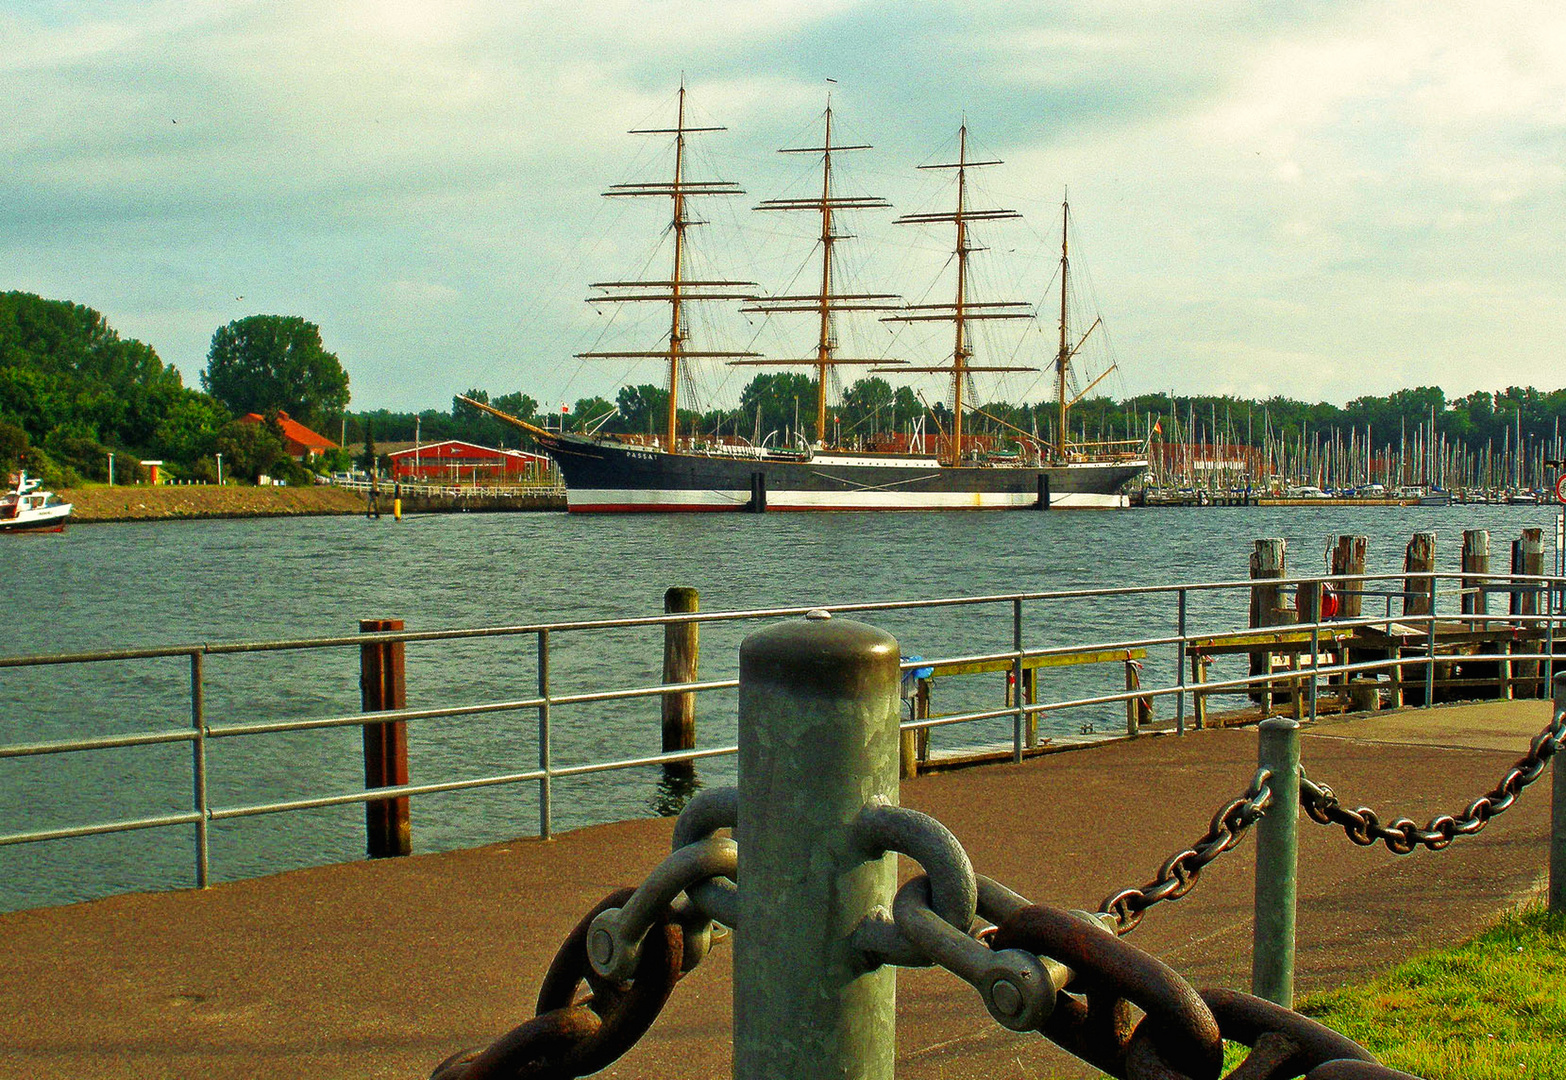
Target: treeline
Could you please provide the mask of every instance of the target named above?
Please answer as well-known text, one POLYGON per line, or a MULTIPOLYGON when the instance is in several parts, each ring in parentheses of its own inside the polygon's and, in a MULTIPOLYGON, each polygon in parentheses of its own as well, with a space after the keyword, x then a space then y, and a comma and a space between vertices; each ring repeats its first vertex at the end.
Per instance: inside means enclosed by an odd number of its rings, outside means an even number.
MULTIPOLYGON (((335 357, 320 348, 318 328, 295 317, 255 316, 218 329, 203 380, 211 380, 210 393, 185 387, 177 369, 164 364, 150 345, 120 336, 97 311, 82 305, 15 291, 0 293, 0 475, 22 468, 60 488, 108 479, 111 453, 118 482, 144 478, 140 460, 162 460, 170 476, 215 481, 221 454, 224 477, 254 478, 264 473, 293 482, 308 481, 310 472, 285 453, 279 410, 288 410, 303 422, 321 422, 321 401, 340 414, 347 403, 347 381, 335 357), (241 423, 236 418, 251 410, 264 414, 266 423, 241 423)), ((348 454, 338 454, 319 465, 347 467, 348 454)))
MULTIPOLYGON (((1070 442, 1145 441, 1155 433, 1162 441, 1260 446, 1267 442, 1296 444, 1339 431, 1369 432, 1373 446, 1396 448, 1406 434, 1434 423, 1437 438, 1476 449, 1517 444, 1519 425, 1523 444, 1555 444, 1566 409, 1566 389, 1550 391, 1513 387, 1495 393, 1480 391, 1449 400, 1440 387, 1423 387, 1355 399, 1342 406, 1277 397, 1255 400, 1229 396, 1140 395, 1119 401, 1105 397, 1084 399, 1069 410, 1070 442)), ((700 412, 680 409, 681 433, 780 445, 815 437, 815 392, 812 377, 798 373, 758 374, 742 391, 738 407, 700 412)), ((885 434, 907 434, 922 423, 931 435, 950 426, 947 404, 873 376, 849 384, 829 411, 829 441, 837 444, 868 443, 885 434)), ((624 386, 612 402, 602 397, 581 398, 566 412, 541 418, 538 400, 520 391, 495 397, 475 388, 464 395, 535 423, 620 434, 657 435, 665 430, 668 395, 662 387, 624 386)), ((450 411, 429 410, 419 413, 376 412, 349 414, 345 429, 348 446, 361 444, 368 424, 376 440, 391 441, 457 439, 514 447, 528 443, 523 432, 454 399, 450 411)), ((1030 437, 1056 442, 1059 406, 1053 399, 1027 404, 987 401, 966 422, 967 429, 1006 444, 1030 437)))

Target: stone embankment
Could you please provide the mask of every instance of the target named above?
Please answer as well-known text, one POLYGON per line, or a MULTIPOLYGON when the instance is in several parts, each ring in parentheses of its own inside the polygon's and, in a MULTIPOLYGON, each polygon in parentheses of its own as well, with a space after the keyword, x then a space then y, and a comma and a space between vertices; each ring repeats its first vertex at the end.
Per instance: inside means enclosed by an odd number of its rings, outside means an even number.
POLYGON ((166 486, 103 486, 58 490, 57 496, 74 505, 73 522, 98 522, 355 514, 365 512, 365 496, 352 491, 326 486, 302 487, 166 486))

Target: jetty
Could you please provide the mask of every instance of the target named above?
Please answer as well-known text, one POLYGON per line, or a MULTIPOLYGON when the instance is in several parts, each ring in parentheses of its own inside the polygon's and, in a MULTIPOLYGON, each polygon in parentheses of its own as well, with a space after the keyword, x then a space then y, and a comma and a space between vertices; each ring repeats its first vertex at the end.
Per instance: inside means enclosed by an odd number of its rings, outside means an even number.
MULTIPOLYGON (((580 829, 546 841, 524 838, 464 851, 320 867, 202 889, 147 893, 0 915, 0 1012, 13 1018, 0 1041, 10 1071, 34 1077, 202 1076, 291 1080, 301 1076, 424 1077, 449 1054, 488 1042, 532 1013, 534 993, 553 952, 578 918, 612 887, 640 881, 669 851, 672 822, 654 818, 580 829)), ((970 851, 975 867, 1038 900, 1090 909, 1105 895, 1153 877, 1161 860, 1199 837, 1211 812, 1242 788, 1258 756, 1254 727, 1116 742, 1012 765, 941 773, 903 782, 902 803, 942 819, 970 851)), ((1426 948, 1458 941, 1539 887, 1545 864, 1550 808, 1546 783, 1476 836, 1408 856, 1348 844, 1341 832, 1301 820, 1298 984, 1306 992, 1366 976, 1426 948)), ((1311 777, 1330 781, 1345 799, 1418 818, 1456 810, 1493 784, 1551 716, 1548 701, 1505 701, 1322 719, 1306 730, 1303 755, 1311 777)), ((898 979, 897 1076, 919 1080, 964 1075, 1097 1075, 1038 1035, 1007 1032, 990 1020, 973 989, 942 971, 909 970, 898 979)), ((1248 842, 1208 866, 1191 895, 1149 911, 1130 939, 1200 985, 1244 986, 1249 973, 1254 845, 1248 842)), ((604 1075, 638 1079, 730 1076, 732 947, 725 943, 682 982, 648 1035, 604 1075)))

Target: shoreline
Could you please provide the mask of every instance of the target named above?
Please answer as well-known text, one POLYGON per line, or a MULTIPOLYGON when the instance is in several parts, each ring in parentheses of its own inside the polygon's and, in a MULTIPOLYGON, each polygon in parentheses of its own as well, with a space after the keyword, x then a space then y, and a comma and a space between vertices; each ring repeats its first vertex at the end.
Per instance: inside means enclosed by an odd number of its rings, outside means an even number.
POLYGON ((186 520, 363 514, 366 499, 356 492, 322 485, 308 487, 160 486, 108 486, 58 490, 57 496, 75 506, 69 523, 104 523, 167 520, 186 520))

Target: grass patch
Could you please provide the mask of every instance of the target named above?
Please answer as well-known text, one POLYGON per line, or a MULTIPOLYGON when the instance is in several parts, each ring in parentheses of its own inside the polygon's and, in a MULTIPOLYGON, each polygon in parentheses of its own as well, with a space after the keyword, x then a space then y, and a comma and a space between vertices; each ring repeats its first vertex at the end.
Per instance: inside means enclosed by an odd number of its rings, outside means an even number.
POLYGON ((1299 1003, 1298 1010, 1360 1042, 1385 1064, 1433 1080, 1486 1080, 1525 1077, 1531 1080, 1566 1080, 1566 914, 1550 914, 1540 905, 1509 914, 1496 927, 1461 945, 1419 956, 1366 983, 1310 995, 1299 1003))

